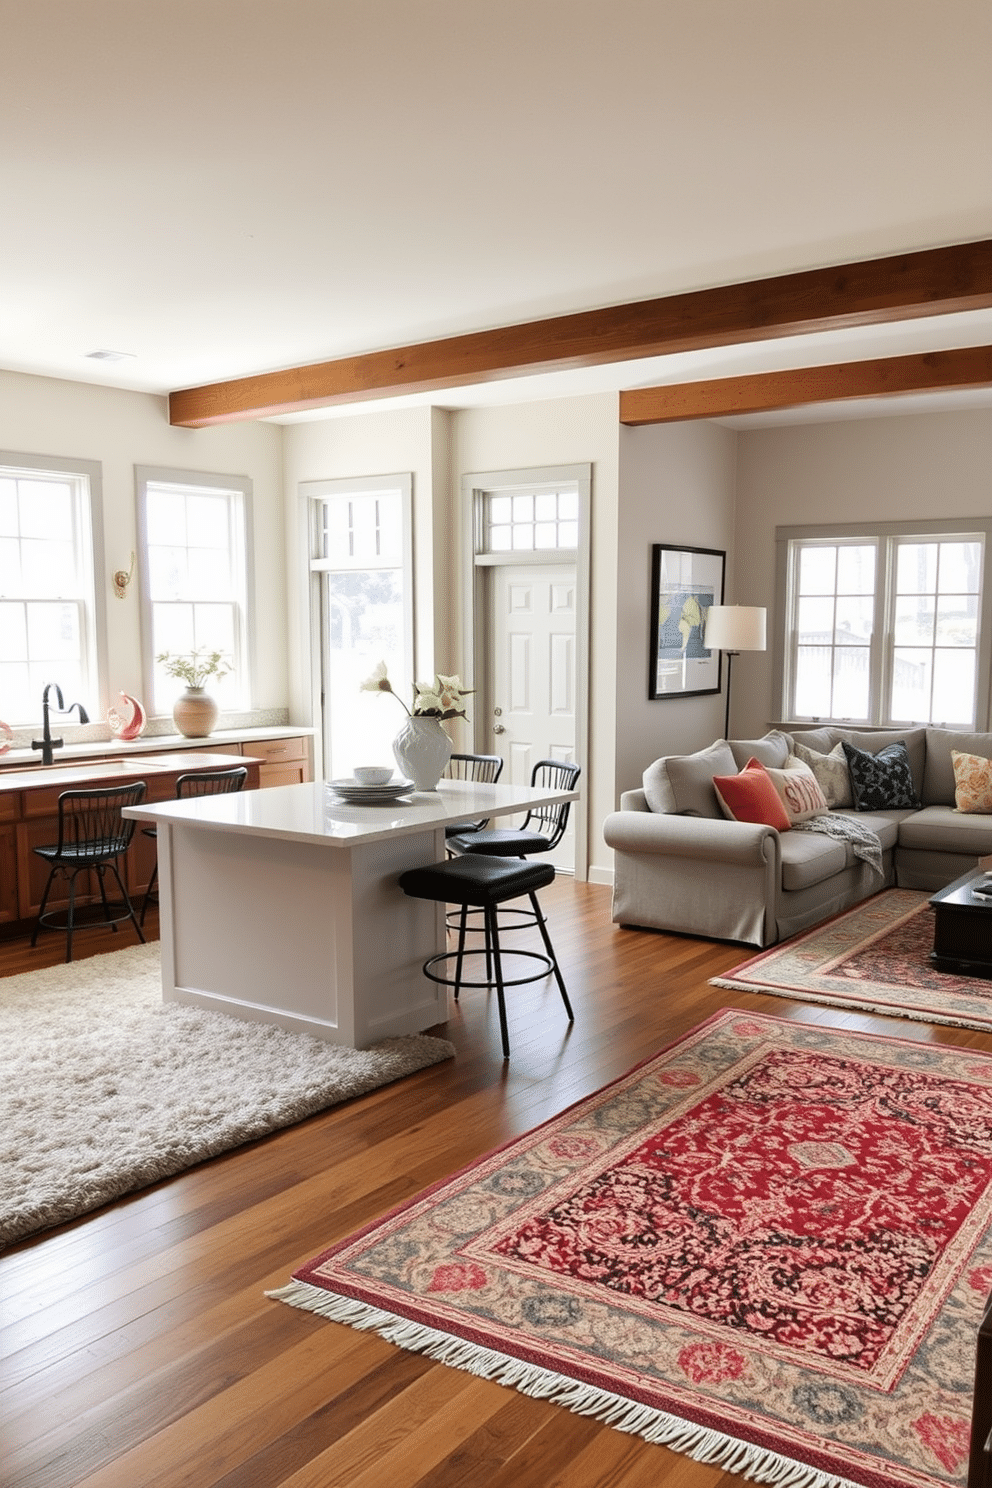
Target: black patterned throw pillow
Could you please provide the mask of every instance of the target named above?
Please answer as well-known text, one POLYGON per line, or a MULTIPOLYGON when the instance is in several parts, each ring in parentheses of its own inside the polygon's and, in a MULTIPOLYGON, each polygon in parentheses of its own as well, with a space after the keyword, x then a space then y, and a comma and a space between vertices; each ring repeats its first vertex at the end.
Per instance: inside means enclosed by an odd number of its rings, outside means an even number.
POLYGON ((848 762, 855 809, 862 811, 918 807, 920 803, 916 795, 906 745, 901 741, 889 744, 876 754, 863 751, 844 740, 843 749, 848 762))

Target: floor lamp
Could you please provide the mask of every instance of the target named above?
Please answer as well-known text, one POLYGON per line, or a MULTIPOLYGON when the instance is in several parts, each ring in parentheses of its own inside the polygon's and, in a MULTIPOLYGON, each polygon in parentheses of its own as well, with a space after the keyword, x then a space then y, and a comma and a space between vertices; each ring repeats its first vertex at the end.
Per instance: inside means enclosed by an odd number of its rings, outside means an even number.
POLYGON ((729 605, 713 605, 706 612, 703 643, 707 649, 723 651, 727 654, 727 693, 724 738, 729 737, 731 694, 731 666, 733 657, 742 651, 762 651, 766 649, 766 608, 729 605))

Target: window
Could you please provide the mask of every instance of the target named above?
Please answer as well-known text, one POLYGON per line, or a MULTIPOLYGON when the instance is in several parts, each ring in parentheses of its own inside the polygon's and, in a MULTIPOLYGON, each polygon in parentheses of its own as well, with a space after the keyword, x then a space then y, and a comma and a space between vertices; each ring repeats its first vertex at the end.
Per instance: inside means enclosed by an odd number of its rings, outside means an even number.
POLYGON ((95 717, 101 708, 96 640, 100 630, 94 574, 94 552, 99 543, 99 467, 89 462, 70 462, 0 455, 0 714, 9 724, 26 725, 39 721, 43 686, 52 681, 61 687, 66 703, 79 702, 95 717))
POLYGON ((486 492, 483 519, 485 532, 483 551, 494 553, 500 552, 553 549, 575 549, 578 545, 578 494, 574 486, 568 489, 505 494, 486 492))
POLYGON ((989 630, 983 587, 984 556, 989 522, 923 523, 914 529, 893 524, 853 532, 830 529, 779 530, 780 587, 786 619, 783 653, 783 717, 797 721, 854 721, 877 725, 932 724, 970 728, 988 714, 989 630))
POLYGON ((323 718, 324 775, 339 779, 360 764, 390 763, 389 742, 403 722, 403 712, 394 701, 359 694, 361 683, 382 659, 395 691, 409 704, 412 688, 413 628, 411 518, 412 478, 407 475, 350 481, 334 480, 305 483, 302 490, 311 503, 311 573, 320 631, 320 690, 323 718))
POLYGON ((155 658, 164 652, 221 651, 233 670, 219 681, 212 677, 208 688, 223 711, 249 708, 251 699, 247 619, 250 569, 248 536, 251 484, 247 479, 186 472, 157 471, 141 468, 137 472, 146 686, 154 713, 168 714, 184 683, 168 676, 155 658))

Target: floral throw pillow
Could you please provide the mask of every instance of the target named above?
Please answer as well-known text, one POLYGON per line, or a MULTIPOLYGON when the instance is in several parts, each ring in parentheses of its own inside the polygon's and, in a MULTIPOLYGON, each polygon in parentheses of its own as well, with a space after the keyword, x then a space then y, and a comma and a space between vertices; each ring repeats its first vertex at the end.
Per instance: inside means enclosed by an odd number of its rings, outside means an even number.
POLYGON ((843 740, 843 749, 848 762, 855 808, 859 811, 869 811, 918 807, 920 803, 915 792, 906 744, 901 741, 891 743, 875 754, 859 749, 843 740))
POLYGON ((853 804, 849 767, 840 742, 827 755, 803 745, 799 736, 794 736, 793 753, 803 763, 811 768, 830 808, 851 808, 853 804))
POLYGON ((992 760, 952 749, 951 757, 955 781, 955 806, 962 813, 992 814, 992 760))

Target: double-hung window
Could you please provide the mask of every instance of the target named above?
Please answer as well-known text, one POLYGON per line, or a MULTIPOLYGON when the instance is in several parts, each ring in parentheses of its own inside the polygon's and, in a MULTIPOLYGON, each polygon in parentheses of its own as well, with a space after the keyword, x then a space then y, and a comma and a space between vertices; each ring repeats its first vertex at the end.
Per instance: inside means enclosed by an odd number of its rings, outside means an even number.
POLYGON ((146 685, 156 714, 168 713, 185 684, 167 674, 159 655, 220 652, 231 671, 220 680, 211 677, 208 689, 223 711, 246 710, 251 704, 248 620, 251 567, 249 543, 251 482, 245 478, 142 468, 137 469, 138 511, 146 685))
POLYGON ((104 598, 94 579, 94 553, 102 548, 99 517, 100 470, 93 462, 0 454, 0 717, 14 726, 39 722, 43 689, 49 681, 60 685, 66 703, 79 702, 95 717, 101 708, 97 642, 101 629, 97 608, 104 598))
POLYGON ((972 519, 960 522, 888 523, 870 527, 778 529, 779 594, 785 619, 782 648, 782 717, 790 721, 857 722, 884 727, 920 723, 970 728, 987 724, 989 707, 990 601, 984 582, 984 564, 992 522, 972 519))

